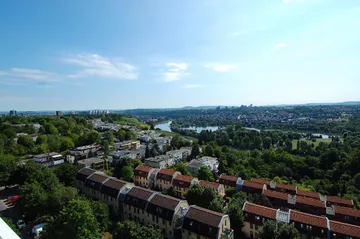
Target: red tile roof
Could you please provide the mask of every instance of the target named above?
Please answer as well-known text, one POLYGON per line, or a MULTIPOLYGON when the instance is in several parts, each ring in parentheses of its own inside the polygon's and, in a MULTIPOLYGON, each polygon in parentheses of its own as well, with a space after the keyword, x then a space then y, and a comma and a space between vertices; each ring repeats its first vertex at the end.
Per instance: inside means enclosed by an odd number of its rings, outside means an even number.
POLYGON ((360 226, 357 226, 340 222, 330 220, 330 227, 331 233, 343 234, 344 235, 353 237, 360 238, 360 226))
POLYGON ((270 185, 270 181, 263 179, 252 178, 251 181, 255 183, 262 184, 264 184, 268 186, 270 185))
POLYGON ((235 182, 236 183, 238 179, 238 177, 234 176, 222 175, 224 174, 222 174, 219 179, 230 181, 235 182))
POLYGON ((290 210, 290 220, 318 227, 327 229, 327 220, 325 216, 318 216, 301 212, 290 210))
POLYGON ((335 211, 335 215, 338 214, 345 215, 349 216, 356 217, 360 218, 360 210, 358 210, 353 208, 337 206, 334 206, 335 211))
POLYGON ((316 192, 310 192, 302 190, 297 190, 297 195, 301 196, 308 197, 316 199, 320 199, 320 194, 316 192))
POLYGON ((249 181, 244 180, 242 185, 248 187, 252 188, 263 189, 263 184, 261 184, 249 181))
POLYGON ((193 177, 191 176, 181 175, 177 175, 175 178, 175 180, 184 182, 191 183, 193 179, 193 177))
POLYGON ((203 187, 210 186, 214 187, 217 191, 218 190, 221 184, 213 182, 204 181, 200 181, 199 184, 199 185, 203 187))
POLYGON ((325 208, 326 206, 325 207, 325 202, 311 198, 304 197, 298 196, 296 198, 296 204, 303 204, 307 205, 314 206, 321 208, 325 208))
POLYGON ((185 217, 213 227, 218 227, 222 219, 225 215, 217 212, 206 209, 201 207, 195 206, 190 206, 185 216, 185 217))
POLYGON ((174 175, 177 171, 172 170, 168 169, 161 169, 158 173, 158 175, 161 175, 174 176, 174 175))
POLYGON ((243 211, 249 213, 256 215, 262 216, 267 218, 276 220, 276 211, 275 209, 259 205, 246 202, 243 211))
POLYGON ((287 202, 288 200, 288 194, 280 192, 273 191, 269 190, 264 190, 263 193, 263 195, 267 197, 279 199, 283 200, 287 202))
POLYGON ((352 206, 354 205, 352 200, 342 198, 334 196, 327 196, 326 201, 327 199, 327 202, 346 205, 352 206))
POLYGON ((141 165, 139 166, 134 170, 137 171, 141 171, 147 173, 149 173, 153 168, 146 166, 141 165))

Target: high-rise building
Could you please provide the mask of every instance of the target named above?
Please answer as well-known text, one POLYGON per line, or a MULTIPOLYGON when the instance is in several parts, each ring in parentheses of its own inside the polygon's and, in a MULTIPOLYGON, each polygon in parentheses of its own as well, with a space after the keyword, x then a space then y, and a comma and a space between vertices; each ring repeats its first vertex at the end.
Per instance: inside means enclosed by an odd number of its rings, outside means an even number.
POLYGON ((63 112, 61 111, 56 111, 56 116, 63 116, 63 112))
POLYGON ((17 111, 15 110, 10 110, 10 116, 14 116, 17 115, 17 111))

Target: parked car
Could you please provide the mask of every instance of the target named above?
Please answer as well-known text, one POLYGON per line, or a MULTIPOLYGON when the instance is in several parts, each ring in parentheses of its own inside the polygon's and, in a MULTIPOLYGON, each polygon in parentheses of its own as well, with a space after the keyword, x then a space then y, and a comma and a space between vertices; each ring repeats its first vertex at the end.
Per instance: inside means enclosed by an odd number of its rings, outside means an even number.
POLYGON ((24 221, 25 220, 20 219, 17 221, 17 225, 19 229, 22 229, 26 227, 26 225, 24 221))
POLYGON ((40 223, 42 224, 35 225, 32 229, 32 233, 34 237, 34 239, 39 239, 43 230, 43 228, 45 225, 45 223, 40 223))
POLYGON ((19 196, 17 195, 13 196, 9 196, 7 199, 7 203, 12 203, 16 202, 19 198, 19 196))

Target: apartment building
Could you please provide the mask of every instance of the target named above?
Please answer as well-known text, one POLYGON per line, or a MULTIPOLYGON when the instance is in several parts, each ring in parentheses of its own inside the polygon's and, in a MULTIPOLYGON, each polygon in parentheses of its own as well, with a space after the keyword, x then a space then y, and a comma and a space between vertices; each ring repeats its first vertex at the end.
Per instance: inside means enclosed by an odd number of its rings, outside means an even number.
POLYGON ((241 179, 241 178, 233 176, 229 176, 227 175, 221 174, 219 178, 219 183, 224 185, 224 186, 226 190, 236 189, 237 184, 238 184, 241 179))
POLYGON ((336 206, 332 205, 334 206, 328 207, 327 206, 326 212, 328 216, 330 219, 342 222, 351 224, 360 225, 360 210, 348 207, 336 206))
POLYGON ((194 184, 197 183, 197 179, 192 177, 192 176, 181 175, 177 175, 174 179, 172 184, 175 194, 176 197, 181 198, 185 198, 185 196, 190 187, 194 184))
POLYGON ((258 238, 259 233, 262 229, 263 223, 267 220, 272 220, 278 224, 292 224, 298 230, 301 235, 301 238, 308 239, 360 239, 360 226, 349 224, 331 220, 324 216, 319 216, 292 210, 286 211, 276 210, 272 208, 246 202, 243 207, 244 219, 243 233, 249 238, 258 238))
POLYGON ((252 194, 262 194, 263 190, 266 190, 266 185, 264 185, 249 181, 245 180, 240 180, 239 184, 238 185, 238 190, 245 192, 247 195, 252 194))
POLYGON ((181 175, 181 173, 180 172, 168 169, 162 169, 157 173, 156 178, 155 188, 156 188, 161 191, 167 190, 171 188, 172 186, 173 180, 177 175, 181 175))
POLYGON ((100 189, 103 184, 107 180, 110 178, 107 175, 98 173, 95 173, 91 175, 86 179, 83 189, 83 192, 87 195, 98 200, 101 200, 102 196, 100 192, 100 189))
POLYGON ((152 226, 156 228, 161 230, 166 238, 171 238, 175 237, 176 230, 181 230, 181 223, 180 223, 182 212, 185 211, 188 206, 188 201, 182 200, 155 192, 151 190, 138 187, 135 186, 128 191, 125 197, 124 204, 124 218, 127 219, 136 221, 142 224, 152 226))
POLYGON ((315 192, 311 192, 297 189, 299 190, 297 190, 297 195, 300 196, 311 198, 316 199, 320 199, 321 197, 320 193, 315 192))
POLYGON ((84 189, 85 182, 88 177, 96 172, 96 170, 88 168, 83 168, 79 170, 76 176, 76 187, 81 191, 85 190, 84 189))
POLYGON ((189 207, 184 217, 182 227, 182 239, 191 239, 195 238, 200 239, 233 239, 233 231, 230 227, 230 220, 228 215, 223 214, 209 210, 194 205, 189 207))
POLYGON ((137 186, 148 188, 150 188, 154 185, 151 185, 150 180, 152 173, 154 173, 154 169, 153 168, 141 165, 137 167, 134 172, 134 184, 137 186))
POLYGON ((225 195, 225 190, 224 185, 214 182, 210 182, 201 180, 200 182, 199 180, 199 185, 202 187, 213 187, 218 193, 221 197, 224 197, 225 195))
POLYGON ((91 168, 97 170, 104 170, 104 159, 98 158, 86 158, 88 159, 79 160, 77 161, 77 165, 81 168, 91 168))

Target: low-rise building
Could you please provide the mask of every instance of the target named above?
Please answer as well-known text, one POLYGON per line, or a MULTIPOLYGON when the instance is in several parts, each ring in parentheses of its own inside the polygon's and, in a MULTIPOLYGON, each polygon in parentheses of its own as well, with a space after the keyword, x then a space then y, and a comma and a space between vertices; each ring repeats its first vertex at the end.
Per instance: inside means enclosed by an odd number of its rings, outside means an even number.
POLYGON ((119 150, 135 150, 139 148, 140 146, 140 141, 136 140, 126 140, 128 141, 119 142, 121 143, 116 143, 113 145, 114 149, 119 150))
POLYGON ((163 169, 166 168, 170 167, 174 165, 175 165, 176 161, 175 159, 167 155, 160 155, 158 156, 145 159, 144 163, 146 166, 163 169))
POLYGON ((162 169, 157 173, 156 178, 156 180, 155 187, 161 191, 170 189, 172 187, 174 178, 176 178, 177 175, 181 175, 181 173, 180 172, 168 169, 162 169))
POLYGON ((38 164, 40 164, 47 167, 54 167, 59 165, 65 162, 64 158, 61 154, 54 152, 50 152, 52 153, 46 153, 33 156, 32 161, 38 164))
POLYGON ((193 175, 197 175, 200 168, 200 167, 204 166, 208 167, 211 171, 216 172, 218 171, 218 167, 219 163, 217 159, 217 158, 205 156, 204 157, 197 159, 195 159, 191 160, 187 167, 187 168, 193 175))
POLYGON ((214 182, 210 182, 201 180, 200 182, 199 180, 199 186, 204 187, 213 187, 218 193, 221 197, 224 197, 225 195, 225 189, 223 184, 221 184, 214 182))
POLYGON ((191 155, 192 147, 181 147, 180 150, 182 153, 182 158, 185 159, 186 159, 191 155))
POLYGON ((79 170, 76 175, 76 186, 80 191, 84 191, 84 188, 85 182, 88 177, 96 172, 96 170, 88 168, 83 168, 79 170))
POLYGON ((360 210, 348 207, 336 206, 332 205, 334 206, 328 207, 326 209, 326 213, 329 217, 330 219, 346 223, 360 225, 360 210))
POLYGON ((84 145, 86 146, 81 146, 70 150, 70 154, 68 155, 67 156, 67 161, 70 162, 76 162, 76 160, 83 159, 85 159, 89 157, 89 155, 94 154, 100 150, 101 150, 101 146, 97 145, 84 145))
POLYGON ((141 165, 137 167, 134 172, 134 184, 137 186, 148 188, 152 188, 153 186, 150 180, 151 175, 154 171, 154 169, 153 168, 141 165))
POLYGON ((330 234, 328 238, 331 239, 359 239, 360 237, 360 227, 358 226, 344 223, 331 220, 330 221, 330 234))
POLYGON ((326 199, 327 206, 335 205, 335 206, 352 207, 353 209, 354 205, 353 200, 343 198, 334 196, 327 196, 326 199))
POLYGON ((175 194, 176 197, 181 198, 185 198, 185 196, 187 192, 191 186, 192 185, 197 182, 197 179, 192 177, 193 176, 180 175, 178 175, 174 178, 173 183, 173 187, 175 194))
POLYGON ((183 154, 181 150, 172 150, 167 152, 166 151, 166 156, 167 154, 170 158, 174 158, 176 160, 174 161, 178 161, 182 160, 182 158, 183 154))
POLYGON ((299 190, 297 190, 297 195, 300 196, 312 198, 316 199, 320 199, 320 195, 321 197, 320 193, 315 192, 311 192, 297 189, 299 190))
POLYGON ((283 184, 277 183, 274 181, 270 181, 262 179, 253 178, 251 181, 257 183, 261 184, 265 184, 267 187, 267 189, 280 192, 287 193, 295 195, 297 191, 297 187, 292 185, 283 184))
POLYGON ((263 190, 266 190, 266 185, 264 185, 260 184, 245 180, 240 180, 239 184, 236 186, 238 186, 238 190, 245 192, 247 195, 252 194, 262 194, 263 190))
POLYGON ((89 158, 85 159, 76 161, 80 168, 91 168, 97 170, 104 170, 104 159, 98 158, 89 158))
POLYGON ((190 206, 184 217, 183 221, 182 230, 182 238, 185 239, 199 238, 202 239, 208 238, 209 239, 233 239, 233 231, 230 227, 230 220, 228 215, 223 214, 193 205, 194 206, 190 206))
POLYGON ((298 230, 302 237, 303 238, 315 238, 324 239, 328 238, 328 234, 329 228, 328 229, 329 220, 324 216, 318 216, 301 212, 295 211, 296 210, 291 210, 289 211, 290 219, 289 223, 293 224, 296 229, 298 230))

